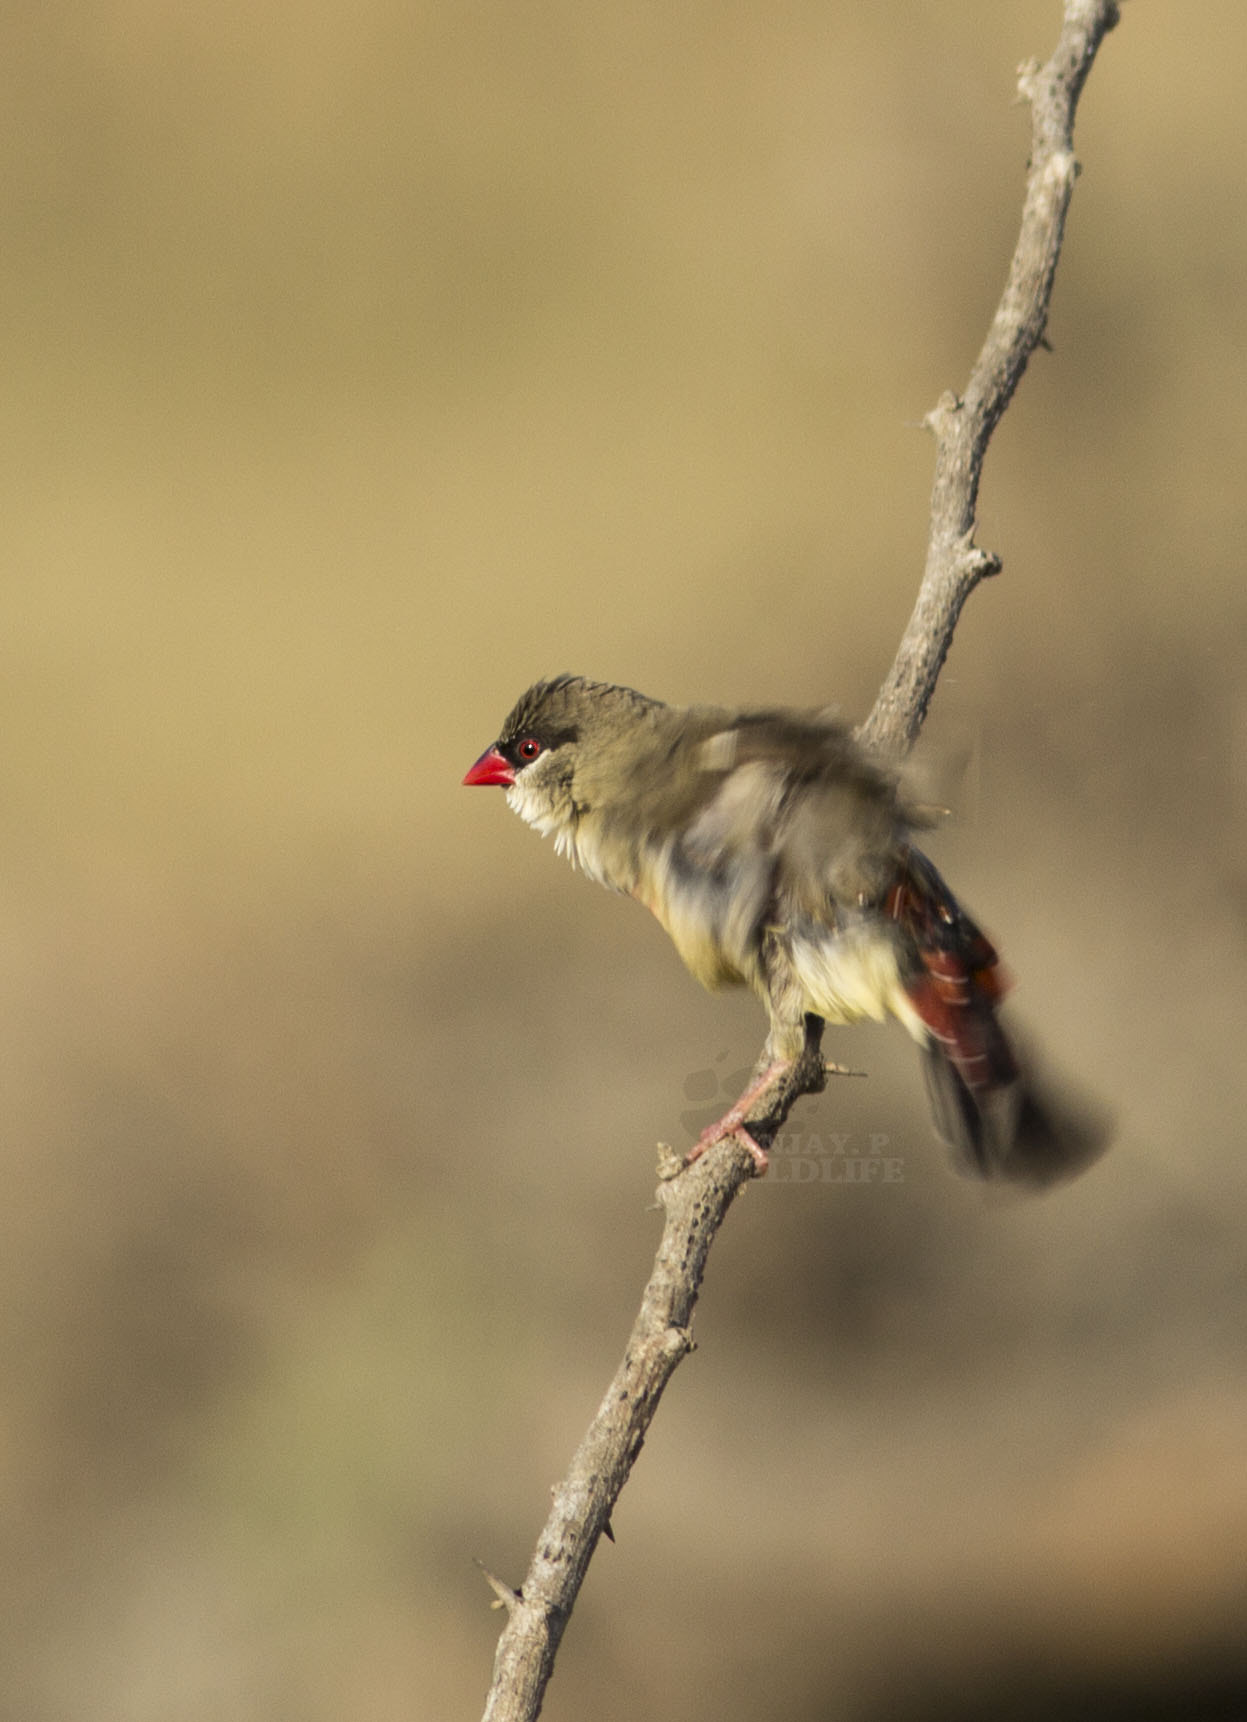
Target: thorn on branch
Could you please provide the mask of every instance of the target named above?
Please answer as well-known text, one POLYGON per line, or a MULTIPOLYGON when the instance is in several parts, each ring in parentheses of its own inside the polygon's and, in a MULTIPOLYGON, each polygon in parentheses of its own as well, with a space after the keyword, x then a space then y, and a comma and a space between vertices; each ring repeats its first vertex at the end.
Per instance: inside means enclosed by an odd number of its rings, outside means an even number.
POLYGON ((993 576, 1001 571, 1003 564, 1002 559, 997 553, 985 550, 978 546, 970 545, 964 549, 961 559, 961 565, 964 572, 976 581, 993 576))
POLYGON ((685 1162, 683 1156, 678 1155, 670 1145, 660 1142, 657 1146, 657 1173, 659 1180, 665 1182, 677 1177, 684 1168, 685 1162))
POLYGON ((1036 82, 1042 67, 1039 59, 1031 57, 1020 63, 1017 69, 1017 89, 1019 102, 1032 103, 1036 97, 1036 82))
POLYGON ((938 437, 944 432, 948 419, 961 410, 964 401, 953 390, 945 390, 939 398, 935 406, 924 417, 922 421, 923 428, 930 430, 938 437))
POLYGON ((491 1609, 506 1608, 509 1614, 521 1600, 521 1595, 490 1571, 478 1557, 475 1562, 488 1584, 495 1594, 495 1599, 490 1605, 491 1609))

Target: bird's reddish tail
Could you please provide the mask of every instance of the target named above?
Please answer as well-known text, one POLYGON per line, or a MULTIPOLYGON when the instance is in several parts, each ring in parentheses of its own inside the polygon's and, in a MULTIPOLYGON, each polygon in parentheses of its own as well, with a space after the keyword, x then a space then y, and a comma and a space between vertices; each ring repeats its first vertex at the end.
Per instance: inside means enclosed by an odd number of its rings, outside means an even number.
POLYGON ((936 1131, 952 1150, 960 1170, 979 1177, 1003 1176, 1041 1183, 1065 1175, 1090 1159, 1103 1141, 1098 1128, 1038 1097, 999 1020, 998 1007, 1008 985, 994 946, 959 904, 934 866, 917 849, 910 849, 903 874, 888 895, 886 909, 908 934, 909 964, 905 993, 925 1031, 924 1068, 936 1131))

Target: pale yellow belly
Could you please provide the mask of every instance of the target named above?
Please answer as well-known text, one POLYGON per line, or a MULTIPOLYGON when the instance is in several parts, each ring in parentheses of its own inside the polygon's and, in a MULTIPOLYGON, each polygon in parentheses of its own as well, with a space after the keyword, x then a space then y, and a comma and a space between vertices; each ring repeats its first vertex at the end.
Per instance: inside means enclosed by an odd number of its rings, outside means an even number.
POLYGON ((872 928, 852 928, 818 939, 794 938, 789 947, 789 962, 810 1011, 833 1024, 845 1024, 866 1019, 881 1021, 895 1015, 918 1040, 926 1037, 923 1026, 903 987, 897 949, 893 941, 872 928))

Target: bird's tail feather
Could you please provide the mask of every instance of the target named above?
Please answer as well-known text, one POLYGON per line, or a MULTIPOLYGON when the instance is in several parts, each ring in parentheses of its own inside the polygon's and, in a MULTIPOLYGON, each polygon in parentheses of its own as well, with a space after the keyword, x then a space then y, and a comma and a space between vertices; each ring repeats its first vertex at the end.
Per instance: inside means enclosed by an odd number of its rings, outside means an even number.
POLYGON ((1108 1141, 1105 1125, 1088 1111, 1042 1093, 1031 1071, 1025 1070, 998 1017, 999 1006, 1007 985, 994 947, 959 904, 935 868, 922 853, 911 848, 904 876, 889 897, 889 910, 911 935, 918 958, 905 984, 906 997, 922 1026, 924 1071, 936 1131, 951 1150, 957 1170, 972 1176, 1045 1184, 1073 1174, 1094 1159, 1108 1141))

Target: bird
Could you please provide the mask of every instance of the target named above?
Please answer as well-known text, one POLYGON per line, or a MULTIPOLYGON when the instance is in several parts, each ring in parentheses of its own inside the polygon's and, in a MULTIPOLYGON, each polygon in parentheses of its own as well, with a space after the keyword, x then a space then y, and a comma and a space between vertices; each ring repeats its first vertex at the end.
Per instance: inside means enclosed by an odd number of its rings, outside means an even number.
POLYGON ((1007 981, 995 948, 912 838, 932 817, 906 798, 898 769, 868 752, 833 711, 667 704, 630 688, 563 673, 534 684, 515 703, 496 738, 466 771, 464 785, 504 787, 508 805, 592 880, 640 902, 658 919, 690 973, 708 989, 745 985, 765 1006, 770 1027, 756 1079, 685 1157, 690 1164, 723 1138, 736 1137, 763 1174, 768 1154, 746 1122, 801 1058, 810 1028, 896 1018, 920 1047, 935 1129, 964 1175, 1047 1183, 1082 1164, 1099 1147, 1099 1130, 1040 1094, 999 1018, 1007 981))

